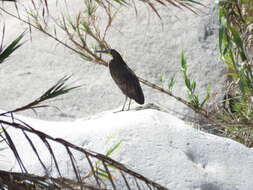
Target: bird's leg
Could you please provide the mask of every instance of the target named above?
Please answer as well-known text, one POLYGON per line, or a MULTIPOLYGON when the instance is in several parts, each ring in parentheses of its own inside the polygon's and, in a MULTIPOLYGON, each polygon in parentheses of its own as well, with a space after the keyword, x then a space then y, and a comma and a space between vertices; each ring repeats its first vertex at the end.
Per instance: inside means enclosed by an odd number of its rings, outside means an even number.
POLYGON ((128 108, 128 110, 130 110, 131 100, 131 99, 130 97, 128 108))
POLYGON ((127 98, 129 97, 125 96, 125 101, 123 107, 121 111, 124 111, 125 105, 127 101, 127 98))

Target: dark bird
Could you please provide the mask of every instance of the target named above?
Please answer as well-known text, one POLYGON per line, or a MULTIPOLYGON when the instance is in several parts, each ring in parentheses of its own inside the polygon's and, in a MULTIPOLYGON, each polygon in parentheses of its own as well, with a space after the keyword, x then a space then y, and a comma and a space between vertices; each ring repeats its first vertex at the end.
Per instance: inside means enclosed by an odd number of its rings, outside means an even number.
POLYGON ((134 99, 137 103, 142 104, 144 104, 144 97, 143 92, 138 79, 134 72, 130 69, 117 51, 113 49, 109 49, 105 50, 98 50, 95 52, 101 53, 105 53, 111 55, 113 59, 109 62, 109 67, 110 73, 113 79, 122 92, 122 93, 126 95, 126 97, 122 110, 123 112, 128 96, 130 99, 128 109, 129 111, 130 107, 131 99, 134 99))

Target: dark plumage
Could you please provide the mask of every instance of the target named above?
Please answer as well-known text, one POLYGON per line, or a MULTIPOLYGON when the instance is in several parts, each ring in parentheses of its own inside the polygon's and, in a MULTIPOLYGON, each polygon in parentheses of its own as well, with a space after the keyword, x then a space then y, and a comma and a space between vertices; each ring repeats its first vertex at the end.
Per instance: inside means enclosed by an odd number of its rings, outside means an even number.
MULTIPOLYGON (((109 63, 109 67, 110 73, 113 79, 117 85, 126 96, 130 98, 130 102, 132 98, 133 99, 138 103, 140 104, 144 104, 144 97, 143 92, 138 79, 134 72, 130 69, 124 61, 121 56, 116 50, 112 49, 108 49, 108 50, 95 51, 97 52, 110 54, 113 58, 109 63)), ((125 106, 126 102, 126 100, 122 109, 123 110, 125 106)), ((130 103, 129 101, 129 105, 130 107, 130 103)))

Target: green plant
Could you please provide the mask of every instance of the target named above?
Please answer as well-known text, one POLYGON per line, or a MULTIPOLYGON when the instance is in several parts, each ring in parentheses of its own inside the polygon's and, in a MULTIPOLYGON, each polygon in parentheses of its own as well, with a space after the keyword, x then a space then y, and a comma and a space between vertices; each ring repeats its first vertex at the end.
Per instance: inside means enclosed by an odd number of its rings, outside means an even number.
POLYGON ((24 36, 25 34, 25 32, 22 33, 6 47, 4 47, 4 40, 5 30, 5 26, 3 26, 2 34, 2 38, 0 46, 0 64, 4 62, 13 52, 23 45, 23 43, 20 43, 20 42, 24 36))
MULTIPOLYGON (((104 164, 100 161, 96 161, 94 166, 95 170, 95 174, 100 177, 107 179, 111 178, 110 177, 108 174, 108 173, 104 168, 102 164, 104 164)), ((105 154, 106 156, 111 157, 113 153, 119 149, 123 141, 124 140, 120 140, 120 141, 113 145, 111 148, 107 149, 105 154)), ((112 168, 116 168, 112 165, 108 165, 108 167, 112 168)), ((111 140, 111 137, 109 137, 107 143, 111 140)))
POLYGON ((48 100, 53 99, 62 95, 66 94, 75 89, 80 87, 81 86, 68 87, 66 84, 66 82, 72 77, 70 76, 64 76, 59 80, 51 87, 39 97, 33 101, 21 107, 2 113, 0 113, 0 116, 5 115, 9 113, 13 114, 14 113, 30 109, 35 111, 36 107, 37 108, 49 107, 50 106, 45 104, 43 105, 41 104, 48 100))
POLYGON ((224 124, 224 134, 248 146, 253 146, 253 132, 252 128, 253 108, 253 64, 249 54, 249 47, 252 46, 252 38, 253 2, 249 0, 231 0, 229 1, 220 1, 219 18, 220 27, 219 32, 219 47, 221 58, 228 68, 228 73, 229 81, 225 101, 226 105, 225 108, 219 117, 219 121, 226 123, 235 123, 232 125, 228 125, 224 124))
MULTIPOLYGON (((111 174, 113 173, 108 172, 108 169, 111 168, 112 170, 117 169, 114 165, 110 164, 106 165, 108 166, 108 168, 104 167, 104 163, 100 160, 97 160, 94 164, 94 169, 90 171, 81 178, 85 179, 88 178, 93 175, 97 176, 97 180, 101 181, 101 184, 105 178, 105 180, 110 180, 110 178, 115 179, 115 177, 111 174)), ((112 154, 116 152, 120 147, 123 141, 124 140, 120 140, 105 151, 105 156, 110 157, 112 157, 112 154)), ((105 143, 106 144, 108 144, 112 140, 115 135, 112 135, 108 137, 105 143)))
POLYGON ((172 91, 173 87, 174 86, 176 82, 175 78, 175 74, 167 80, 165 79, 166 77, 164 73, 162 71, 159 76, 159 80, 162 84, 167 83, 167 89, 170 91, 172 91))
POLYGON ((195 91, 196 89, 196 82, 195 80, 191 80, 189 76, 188 77, 187 68, 187 63, 186 58, 184 54, 184 52, 182 52, 181 55, 181 70, 183 74, 184 79, 186 87, 187 87, 187 93, 189 102, 194 106, 192 107, 200 108, 201 110, 208 99, 209 99, 210 95, 210 84, 209 87, 208 86, 207 90, 205 98, 201 101, 199 100, 199 96, 197 95, 195 91))

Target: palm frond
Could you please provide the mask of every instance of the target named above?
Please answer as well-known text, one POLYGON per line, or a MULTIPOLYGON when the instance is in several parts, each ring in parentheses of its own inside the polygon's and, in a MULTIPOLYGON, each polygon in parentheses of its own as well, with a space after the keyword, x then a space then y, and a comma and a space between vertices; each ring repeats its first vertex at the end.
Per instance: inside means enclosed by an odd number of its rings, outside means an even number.
MULTIPOLYGON (((18 185, 33 185, 33 187, 52 187, 55 189, 60 189, 64 188, 71 189, 115 189, 122 189, 122 185, 130 190, 135 189, 149 189, 168 190, 167 188, 159 184, 128 168, 124 165, 116 161, 105 155, 91 151, 75 145, 63 139, 53 137, 35 129, 26 123, 16 118, 12 115, 5 115, 0 117, 0 123, 3 131, 2 138, 5 139, 6 144, 10 147, 21 169, 21 172, 14 172, 0 171, 0 177, 3 182, 3 186, 18 185), (46 175, 44 176, 39 176, 35 174, 28 173, 27 167, 19 154, 19 150, 15 146, 15 137, 10 133, 14 131, 19 133, 25 137, 33 151, 31 154, 33 154, 37 157, 38 165, 41 165, 46 175), (33 138, 28 137, 28 132, 30 136, 38 137, 47 147, 47 151, 53 160, 53 167, 57 167, 57 173, 52 177, 42 160, 42 156, 46 155, 45 151, 40 151, 36 149, 36 145, 33 138), (74 180, 67 177, 65 173, 61 173, 59 170, 64 167, 62 162, 59 161, 60 158, 54 153, 54 145, 57 144, 66 148, 65 156, 64 160, 70 160, 72 173, 75 174, 74 180), (109 179, 104 179, 95 172, 94 164, 98 161, 102 163, 103 169, 109 179), (86 171, 80 172, 79 167, 84 166, 84 160, 80 163, 73 151, 84 156, 82 158, 86 159, 86 171), (84 175, 90 173, 90 176, 84 175), (15 129, 13 130, 7 131, 10 129, 15 129), (10 181, 10 177, 13 179, 10 181)), ((60 156, 63 156, 62 151, 60 156)))
POLYGON ((75 89, 80 87, 81 86, 68 87, 66 84, 66 82, 72 77, 70 76, 64 76, 58 81, 57 81, 55 85, 54 85, 45 92, 38 98, 24 106, 21 107, 4 113, 1 113, 0 116, 9 113, 13 113, 30 109, 32 109, 32 110, 36 108, 49 107, 48 105, 41 105, 41 103, 47 100, 55 98, 65 94, 75 89))
POLYGON ((24 37, 25 33, 26 32, 21 33, 16 39, 12 41, 10 45, 9 45, 5 48, 3 50, 3 42, 5 31, 5 27, 3 27, 2 39, 0 51, 0 64, 4 62, 3 61, 7 58, 17 49, 24 44, 19 42, 22 41, 20 40, 24 37))

